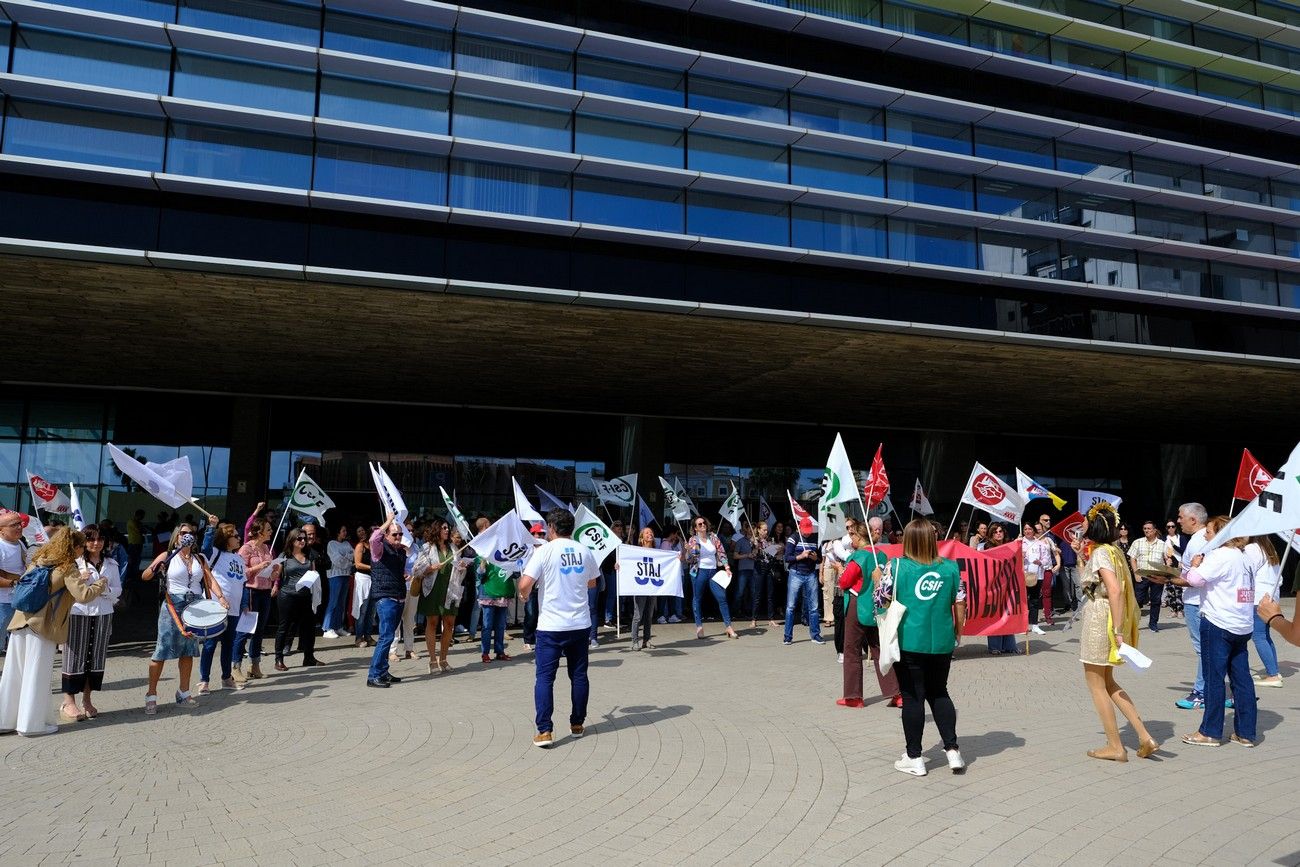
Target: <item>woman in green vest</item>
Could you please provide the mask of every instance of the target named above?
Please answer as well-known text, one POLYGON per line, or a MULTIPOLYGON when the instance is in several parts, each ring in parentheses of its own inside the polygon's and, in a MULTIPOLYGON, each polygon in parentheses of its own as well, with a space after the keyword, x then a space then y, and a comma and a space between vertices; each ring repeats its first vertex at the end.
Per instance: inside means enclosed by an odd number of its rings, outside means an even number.
POLYGON ((887 555, 872 545, 881 545, 882 523, 880 518, 871 518, 866 525, 856 521, 850 523, 849 535, 854 548, 839 579, 839 588, 844 591, 845 629, 843 663, 843 696, 836 701, 839 706, 863 708, 863 649, 868 648, 875 667, 881 695, 890 698, 890 707, 902 707, 897 677, 891 668, 890 674, 882 674, 879 664, 880 645, 873 594, 882 569, 888 561, 887 555))
POLYGON ((926 704, 928 704, 942 740, 949 767, 956 774, 964 773, 966 765, 958 749, 956 733, 956 709, 948 693, 947 683, 952 654, 965 621, 965 595, 957 563, 938 556, 936 531, 929 519, 915 519, 904 528, 904 556, 892 564, 893 600, 906 606, 898 631, 900 659, 895 666, 903 697, 902 720, 907 750, 895 765, 896 770, 916 776, 927 775, 921 753, 926 704))

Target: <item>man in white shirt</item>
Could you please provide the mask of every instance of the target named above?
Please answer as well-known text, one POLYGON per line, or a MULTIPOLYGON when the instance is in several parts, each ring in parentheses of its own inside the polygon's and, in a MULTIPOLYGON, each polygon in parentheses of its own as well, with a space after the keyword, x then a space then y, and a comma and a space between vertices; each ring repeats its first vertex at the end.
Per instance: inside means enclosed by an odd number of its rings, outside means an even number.
POLYGON ((13 615, 12 603, 15 584, 25 571, 26 561, 26 549, 22 539, 22 516, 15 512, 8 512, 0 516, 0 654, 7 650, 8 636, 7 626, 13 615))
POLYGON ((1183 709, 1204 709, 1204 675, 1201 660, 1201 636, 1200 615, 1203 592, 1201 588, 1187 585, 1185 579, 1193 560, 1207 544, 1205 525, 1208 519, 1208 513, 1203 505, 1195 502, 1179 506, 1177 521, 1180 533, 1173 546, 1180 560, 1182 577, 1175 582, 1185 588, 1183 592, 1184 615, 1196 661, 1196 669, 1193 688, 1187 697, 1176 701, 1176 706, 1183 709))
POLYGON ((519 598, 526 600, 535 583, 539 589, 538 599, 539 607, 535 652, 536 671, 534 693, 537 732, 533 740, 534 747, 549 748, 553 742, 553 689, 561 655, 566 659, 566 668, 571 684, 572 709, 570 719, 571 736, 577 738, 583 735, 589 693, 588 668, 588 638, 592 622, 587 590, 598 586, 599 564, 585 546, 573 540, 574 518, 566 509, 554 509, 547 514, 547 543, 537 548, 530 557, 518 585, 519 598))

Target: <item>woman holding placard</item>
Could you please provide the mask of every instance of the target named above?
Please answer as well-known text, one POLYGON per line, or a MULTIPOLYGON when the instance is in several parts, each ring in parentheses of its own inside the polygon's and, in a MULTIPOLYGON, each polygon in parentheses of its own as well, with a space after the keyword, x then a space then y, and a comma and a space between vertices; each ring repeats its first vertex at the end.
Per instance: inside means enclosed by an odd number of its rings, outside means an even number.
POLYGON ((682 556, 691 577, 693 596, 692 603, 697 639, 703 639, 702 599, 706 584, 716 600, 729 638, 739 638, 732 627, 729 608, 726 597, 726 585, 730 583, 731 577, 725 546, 717 535, 712 532, 710 522, 702 516, 694 519, 692 536, 687 540, 682 556), (725 576, 725 583, 720 584, 715 576, 720 574, 725 576))

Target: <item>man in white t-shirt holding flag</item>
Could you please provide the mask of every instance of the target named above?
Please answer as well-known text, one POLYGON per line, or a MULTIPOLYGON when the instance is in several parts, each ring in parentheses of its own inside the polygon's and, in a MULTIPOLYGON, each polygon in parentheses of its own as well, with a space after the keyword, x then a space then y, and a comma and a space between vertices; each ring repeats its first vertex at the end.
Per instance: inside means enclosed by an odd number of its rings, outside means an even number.
POLYGON ((577 738, 583 735, 589 692, 588 669, 588 638, 592 623, 587 591, 598 584, 599 564, 587 547, 572 538, 575 525, 574 514, 556 508, 547 514, 547 542, 535 550, 524 568, 518 587, 519 598, 526 600, 535 584, 539 587, 539 608, 535 652, 536 671, 534 693, 537 732, 533 740, 534 747, 549 748, 553 742, 554 683, 561 656, 566 659, 566 669, 571 682, 572 708, 570 718, 570 736, 577 738))

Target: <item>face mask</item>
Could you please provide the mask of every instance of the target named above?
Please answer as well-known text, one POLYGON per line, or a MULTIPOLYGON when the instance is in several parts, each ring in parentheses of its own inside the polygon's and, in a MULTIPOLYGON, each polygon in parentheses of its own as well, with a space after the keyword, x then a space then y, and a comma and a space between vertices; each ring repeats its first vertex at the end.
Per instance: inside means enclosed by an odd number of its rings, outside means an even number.
POLYGON ((180 539, 179 546, 180 548, 188 547, 192 547, 195 543, 196 540, 194 535, 190 533, 183 533, 180 539))

